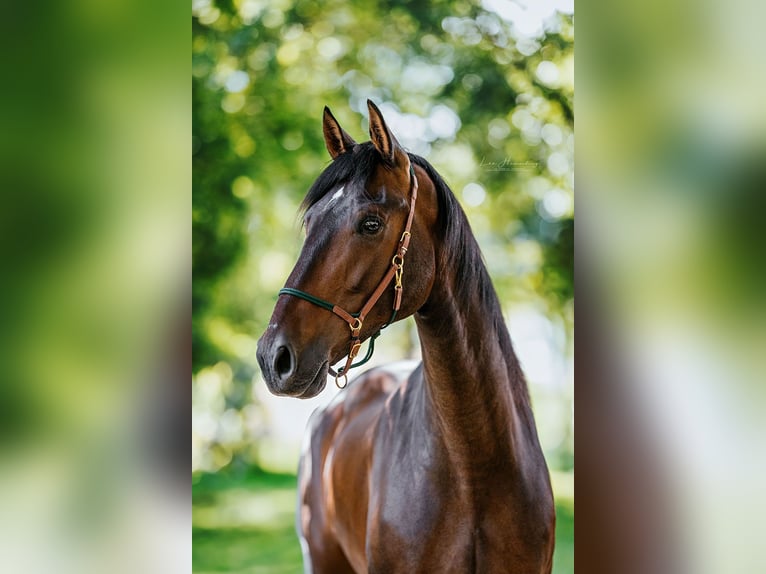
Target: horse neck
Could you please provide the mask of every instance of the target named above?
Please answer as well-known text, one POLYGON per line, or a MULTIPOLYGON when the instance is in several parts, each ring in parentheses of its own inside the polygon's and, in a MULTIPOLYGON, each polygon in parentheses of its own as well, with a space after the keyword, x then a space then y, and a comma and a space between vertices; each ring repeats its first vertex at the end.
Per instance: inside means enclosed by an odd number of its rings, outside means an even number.
POLYGON ((501 313, 500 306, 476 247, 477 267, 472 270, 441 265, 445 271, 436 280, 427 303, 415 316, 421 342, 426 394, 434 415, 433 419, 440 428, 450 455, 459 459, 460 467, 478 475, 497 472, 499 463, 527 467, 530 458, 544 465, 529 402, 527 386, 501 313))

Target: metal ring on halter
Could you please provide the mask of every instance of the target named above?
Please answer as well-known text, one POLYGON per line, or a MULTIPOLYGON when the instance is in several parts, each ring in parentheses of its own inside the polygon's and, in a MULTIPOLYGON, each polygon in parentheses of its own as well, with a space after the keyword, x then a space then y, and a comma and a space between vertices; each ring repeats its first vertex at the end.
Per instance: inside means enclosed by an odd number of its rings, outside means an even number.
POLYGON ((392 259, 392 265, 398 268, 399 268, 403 267, 404 259, 403 261, 403 256, 396 254, 392 259), (397 262, 397 257, 399 260, 399 262, 397 262))
POLYGON ((340 389, 344 389, 347 386, 348 382, 348 375, 345 373, 339 373, 335 375, 335 381, 336 387, 340 389), (339 384, 339 380, 343 377, 344 381, 343 385, 339 384))
POLYGON ((352 332, 356 335, 360 332, 363 325, 363 321, 359 318, 355 318, 355 323, 350 323, 349 325, 352 332))

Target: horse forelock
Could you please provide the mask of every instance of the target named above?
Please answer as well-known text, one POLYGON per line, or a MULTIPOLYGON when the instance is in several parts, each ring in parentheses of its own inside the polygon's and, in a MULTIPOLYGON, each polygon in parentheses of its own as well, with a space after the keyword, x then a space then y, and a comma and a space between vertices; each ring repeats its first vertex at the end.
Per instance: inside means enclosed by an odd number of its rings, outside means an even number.
POLYGON ((300 212, 304 217, 308 210, 319 202, 331 192, 335 193, 343 185, 347 193, 357 190, 362 193, 367 193, 366 186, 369 180, 382 160, 371 142, 356 145, 351 150, 336 157, 319 176, 309 189, 300 206, 300 212))

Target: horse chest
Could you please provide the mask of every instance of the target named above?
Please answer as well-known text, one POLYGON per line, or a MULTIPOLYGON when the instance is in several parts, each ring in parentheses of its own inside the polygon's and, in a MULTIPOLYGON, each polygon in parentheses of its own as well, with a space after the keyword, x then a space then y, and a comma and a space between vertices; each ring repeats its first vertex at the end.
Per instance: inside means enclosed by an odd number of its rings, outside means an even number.
POLYGON ((510 548, 513 535, 518 525, 509 525, 506 520, 512 515, 505 500, 498 500, 496 509, 478 511, 472 507, 467 495, 453 490, 446 496, 443 491, 449 491, 443 487, 423 487, 414 495, 404 494, 400 491, 386 493, 379 502, 379 507, 373 509, 368 523, 367 554, 369 574, 422 573, 441 573, 472 574, 477 573, 540 572, 538 556, 525 556, 510 548))
POLYGON ((405 494, 400 491, 386 493, 379 501, 377 507, 373 506, 368 524, 367 553, 370 573, 423 572, 471 572, 474 550, 472 533, 474 529, 472 517, 461 514, 459 508, 454 502, 436 494, 432 488, 422 488, 412 494, 405 494))
POLYGON ((476 518, 471 508, 470 493, 459 486, 433 438, 425 434, 407 437, 400 436, 390 441, 388 456, 380 459, 373 469, 379 489, 370 493, 367 538, 367 554, 371 572, 472 572, 475 547, 476 518))
POLYGON ((509 560, 518 566, 517 572, 540 572, 537 557, 521 555, 509 541, 525 526, 518 520, 526 514, 512 478, 501 469, 479 487, 473 487, 450 461, 438 436, 431 433, 401 433, 378 442, 379 456, 372 468, 377 490, 370 492, 366 551, 370 573, 453 572, 461 574, 479 572, 508 572, 509 560))

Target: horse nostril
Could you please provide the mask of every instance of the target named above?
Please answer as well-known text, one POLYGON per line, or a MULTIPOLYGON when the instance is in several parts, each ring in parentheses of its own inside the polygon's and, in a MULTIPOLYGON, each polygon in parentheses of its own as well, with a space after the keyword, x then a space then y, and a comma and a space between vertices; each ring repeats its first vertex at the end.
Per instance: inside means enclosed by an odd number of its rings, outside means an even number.
POLYGON ((289 349, 285 346, 280 346, 277 350, 275 357, 274 366, 275 372, 279 377, 284 378, 292 371, 293 364, 292 355, 289 349))

